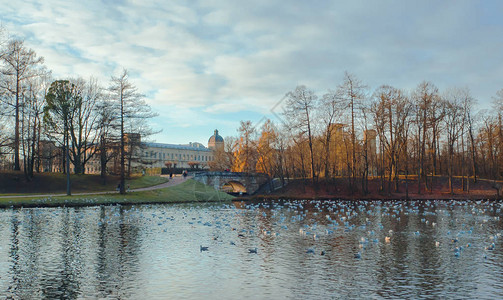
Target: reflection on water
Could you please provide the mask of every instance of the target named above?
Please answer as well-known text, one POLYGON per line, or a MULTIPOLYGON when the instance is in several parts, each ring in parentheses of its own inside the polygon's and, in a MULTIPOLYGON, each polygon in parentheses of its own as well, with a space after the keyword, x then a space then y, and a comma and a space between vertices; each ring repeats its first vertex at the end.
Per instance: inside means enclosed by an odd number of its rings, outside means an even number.
POLYGON ((151 298, 161 299, 242 298, 259 299, 302 298, 503 298, 503 256, 501 202, 447 202, 439 201, 417 202, 319 202, 295 201, 254 204, 236 204, 119 206, 74 208, 13 209, 0 211, 0 296, 7 298, 103 298, 122 299, 151 298), (208 247, 208 251, 201 251, 201 246, 208 247), (248 250, 257 248, 256 255, 248 250))

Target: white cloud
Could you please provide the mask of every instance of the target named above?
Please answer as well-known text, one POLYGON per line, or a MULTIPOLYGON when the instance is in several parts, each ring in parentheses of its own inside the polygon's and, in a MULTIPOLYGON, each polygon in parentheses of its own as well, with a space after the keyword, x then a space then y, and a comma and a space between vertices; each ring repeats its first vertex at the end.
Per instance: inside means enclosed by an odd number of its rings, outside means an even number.
POLYGON ((26 43, 46 59, 46 65, 58 76, 99 77, 105 86, 111 75, 116 74, 124 67, 130 70, 131 78, 140 90, 152 96, 148 101, 157 107, 176 107, 177 118, 198 110, 197 119, 215 123, 215 119, 200 117, 201 112, 218 117, 220 113, 247 111, 266 113, 287 92, 301 83, 320 92, 337 86, 345 70, 353 72, 373 89, 384 83, 410 90, 423 80, 431 80, 441 88, 454 85, 469 86, 477 99, 488 100, 501 87, 502 67, 503 25, 496 12, 501 10, 501 2, 419 1, 353 1, 344 3, 327 1, 292 1, 265 0, 259 1, 203 0, 194 2, 149 0, 114 1, 38 0, 17 2, 3 0, 0 18, 10 32, 26 39, 26 43))

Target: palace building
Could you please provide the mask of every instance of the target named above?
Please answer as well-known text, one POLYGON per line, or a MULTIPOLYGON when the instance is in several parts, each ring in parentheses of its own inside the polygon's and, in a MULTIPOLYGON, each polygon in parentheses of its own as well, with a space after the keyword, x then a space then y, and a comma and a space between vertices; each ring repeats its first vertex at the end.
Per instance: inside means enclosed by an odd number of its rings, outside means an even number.
MULTIPOLYGON (((209 163, 215 159, 215 150, 224 149, 224 139, 218 134, 218 130, 215 130, 213 135, 209 138, 207 147, 200 143, 196 142, 191 142, 187 144, 174 144, 147 142, 141 142, 139 135, 128 135, 126 139, 126 170, 129 166, 132 172, 140 172, 146 169, 163 168, 186 169, 209 169, 209 163)), ((62 172, 61 150, 52 143, 47 142, 43 148, 45 152, 51 152, 44 155, 43 164, 43 172, 62 172)), ((111 158, 107 164, 107 173, 118 174, 120 167, 120 158, 118 144, 109 149, 111 158)), ((100 155, 92 147, 87 151, 95 155, 85 164, 85 173, 90 174, 98 174, 101 172, 100 155)), ((70 171, 73 172, 73 165, 70 165, 70 171)))
POLYGON ((142 146, 136 148, 132 163, 134 169, 157 168, 185 168, 208 169, 208 163, 214 160, 214 151, 224 148, 224 139, 218 134, 218 130, 215 130, 213 135, 209 138, 207 147, 198 142, 191 142, 187 144, 146 143, 136 143, 142 146))

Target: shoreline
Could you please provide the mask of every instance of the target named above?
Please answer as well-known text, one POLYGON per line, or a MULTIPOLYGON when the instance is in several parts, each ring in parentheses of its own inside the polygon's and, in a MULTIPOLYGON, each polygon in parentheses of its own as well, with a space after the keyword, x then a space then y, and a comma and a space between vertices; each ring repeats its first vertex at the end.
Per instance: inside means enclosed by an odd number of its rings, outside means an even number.
POLYGON ((151 204, 184 203, 230 202, 234 197, 204 185, 189 178, 180 178, 182 179, 172 181, 155 186, 135 189, 123 195, 116 192, 94 193, 88 193, 77 195, 68 196, 64 195, 44 195, 36 196, 26 195, 26 197, 13 196, 11 197, 7 196, 0 199, 0 208, 31 208, 54 207, 84 207, 106 205, 134 205, 151 204))
POLYGON ((82 207, 123 205, 124 206, 147 205, 165 204, 216 203, 245 202, 278 201, 340 201, 371 202, 378 201, 382 202, 405 201, 503 201, 503 199, 496 197, 483 197, 480 195, 473 197, 426 197, 421 198, 411 197, 407 199, 404 197, 385 197, 381 198, 371 197, 363 198, 353 197, 331 197, 327 196, 311 197, 298 197, 282 195, 256 195, 258 196, 236 197, 229 199, 189 200, 172 200, 168 199, 158 200, 135 200, 124 198, 124 200, 102 199, 98 200, 84 199, 79 199, 58 201, 52 202, 55 199, 51 197, 38 200, 30 200, 34 202, 14 203, 16 202, 6 203, 0 203, 0 209, 44 208, 67 207, 82 207), (45 200, 49 200, 49 202, 42 202, 45 200))
POLYGON ((437 197, 429 196, 430 195, 412 196, 406 197, 401 195, 376 197, 377 196, 360 196, 362 197, 342 195, 334 196, 300 196, 278 195, 261 195, 237 197, 231 201, 263 201, 286 200, 299 200, 322 201, 381 201, 385 202, 390 201, 438 201, 436 200, 445 201, 478 201, 482 200, 497 201, 502 201, 503 198, 496 195, 482 195, 478 194, 470 195, 455 194, 453 195, 441 195, 437 197))
POLYGON ((112 201, 108 202, 104 201, 88 202, 72 202, 70 201, 62 203, 61 202, 49 203, 24 203, 0 204, 0 209, 13 209, 36 208, 51 208, 62 207, 60 208, 71 207, 73 208, 78 207, 109 206, 123 205, 124 206, 147 205, 162 204, 171 204, 194 203, 229 203, 235 200, 209 200, 199 201, 195 200, 187 201, 166 201, 148 200, 146 201, 112 201))

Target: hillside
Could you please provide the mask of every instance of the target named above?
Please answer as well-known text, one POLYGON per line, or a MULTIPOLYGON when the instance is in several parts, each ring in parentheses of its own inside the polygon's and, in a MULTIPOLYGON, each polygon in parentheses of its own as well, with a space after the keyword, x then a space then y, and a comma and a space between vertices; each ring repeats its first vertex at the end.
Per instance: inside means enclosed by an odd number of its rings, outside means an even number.
MULTIPOLYGON (((0 194, 8 195, 13 194, 37 194, 66 193, 66 175, 59 173, 43 173, 35 174, 35 178, 28 182, 22 172, 8 171, 10 172, 0 172, 0 194)), ((79 192, 110 191, 115 190, 120 180, 118 176, 107 176, 105 185, 100 175, 90 174, 77 175, 73 174, 70 176, 71 182, 72 192, 79 192)), ((151 176, 137 176, 125 182, 132 188, 139 188, 159 184, 167 181, 165 177, 151 176)))

